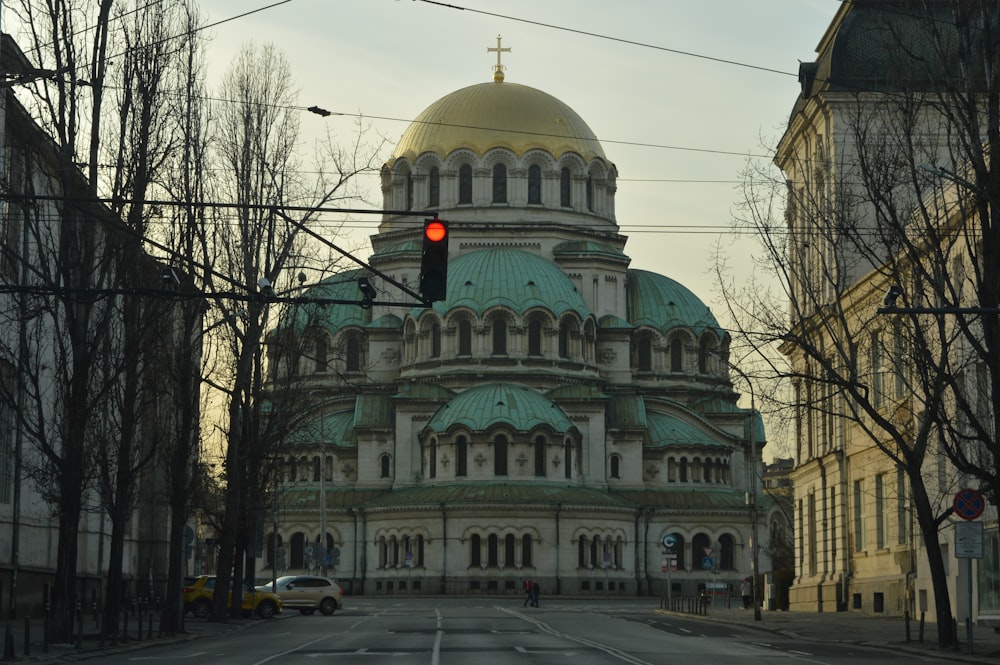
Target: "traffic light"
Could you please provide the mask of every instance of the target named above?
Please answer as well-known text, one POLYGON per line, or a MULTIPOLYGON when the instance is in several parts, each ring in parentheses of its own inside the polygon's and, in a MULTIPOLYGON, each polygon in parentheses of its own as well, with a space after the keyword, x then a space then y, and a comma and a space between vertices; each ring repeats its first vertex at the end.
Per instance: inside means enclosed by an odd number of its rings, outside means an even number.
POLYGON ((448 253, 448 223, 436 218, 425 220, 422 244, 422 255, 419 282, 419 290, 426 302, 446 300, 448 253))

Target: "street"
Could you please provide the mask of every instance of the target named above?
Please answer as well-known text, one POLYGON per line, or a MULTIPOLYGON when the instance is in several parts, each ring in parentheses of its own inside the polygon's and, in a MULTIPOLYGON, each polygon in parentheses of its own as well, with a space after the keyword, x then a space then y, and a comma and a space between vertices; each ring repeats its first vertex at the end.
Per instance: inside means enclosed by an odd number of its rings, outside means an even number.
POLYGON ((298 665, 333 662, 345 665, 390 661, 402 665, 444 665, 486 662, 492 665, 568 663, 575 665, 603 665, 619 663, 658 665, 682 661, 703 665, 789 662, 825 664, 908 663, 942 662, 934 656, 780 636, 746 628, 656 612, 656 606, 648 600, 556 600, 539 608, 523 607, 518 598, 424 598, 384 597, 376 598, 348 598, 346 609, 330 617, 285 613, 280 619, 254 622, 242 630, 192 641, 103 656, 102 664, 177 662, 223 665, 263 665, 267 663, 298 665))

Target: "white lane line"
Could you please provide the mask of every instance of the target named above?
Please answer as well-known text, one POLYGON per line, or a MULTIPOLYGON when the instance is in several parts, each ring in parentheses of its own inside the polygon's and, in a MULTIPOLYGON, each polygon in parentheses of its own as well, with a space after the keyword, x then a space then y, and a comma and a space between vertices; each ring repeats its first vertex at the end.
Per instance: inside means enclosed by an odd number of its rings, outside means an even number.
POLYGON ((541 621, 509 608, 497 608, 504 612, 536 625, 542 631, 555 636, 589 646, 632 665, 652 665, 652 664, 619 649, 581 637, 556 630, 547 624, 541 621))
POLYGON ((439 665, 440 661, 440 650, 444 632, 442 628, 443 619, 439 609, 435 607, 435 612, 437 616, 435 640, 432 651, 431 665, 439 665))

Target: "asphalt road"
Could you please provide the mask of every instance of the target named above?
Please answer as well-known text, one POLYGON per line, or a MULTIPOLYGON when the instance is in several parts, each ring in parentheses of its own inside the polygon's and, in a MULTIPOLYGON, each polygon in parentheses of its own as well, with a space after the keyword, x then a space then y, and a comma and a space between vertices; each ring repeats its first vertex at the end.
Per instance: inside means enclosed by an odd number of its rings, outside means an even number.
POLYGON ((175 663, 226 665, 312 665, 323 664, 465 665, 469 663, 546 665, 563 662, 574 665, 609 665, 620 662, 635 665, 768 665, 779 663, 848 664, 852 665, 941 662, 931 657, 846 644, 824 643, 766 634, 737 626, 708 623, 689 618, 657 614, 648 601, 543 601, 541 608, 523 608, 519 599, 419 598, 347 598, 348 608, 332 616, 287 614, 278 620, 254 622, 242 631, 103 657, 101 662, 109 665, 175 663))

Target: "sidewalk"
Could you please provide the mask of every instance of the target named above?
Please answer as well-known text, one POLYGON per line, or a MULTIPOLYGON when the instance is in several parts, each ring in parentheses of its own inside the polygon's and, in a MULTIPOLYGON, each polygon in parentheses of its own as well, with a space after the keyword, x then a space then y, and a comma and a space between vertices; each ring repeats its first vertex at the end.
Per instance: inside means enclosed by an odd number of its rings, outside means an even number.
MULTIPOLYGON (((83 639, 76 644, 49 644, 46 651, 43 642, 42 619, 29 621, 30 639, 30 654, 25 656, 25 620, 15 621, 10 625, 14 648, 14 658, 11 662, 27 663, 36 662, 71 662, 99 658, 105 655, 139 650, 154 645, 158 646, 177 643, 239 631, 262 621, 256 618, 230 619, 225 623, 213 622, 186 616, 183 633, 173 636, 158 636, 155 619, 150 636, 148 623, 144 622, 141 640, 136 622, 130 624, 128 637, 115 644, 108 642, 102 645, 96 632, 88 632, 93 626, 85 622, 83 639)), ((4 662, 5 637, 7 629, 6 622, 0 622, 0 662, 4 662)), ((271 620, 278 620, 291 615, 284 613, 271 620)))
POLYGON ((802 612, 762 611, 760 621, 754 621, 754 611, 735 608, 711 607, 706 616, 658 609, 658 613, 737 625, 747 628, 810 640, 879 646, 962 662, 989 663, 1000 663, 1000 633, 987 626, 973 626, 971 654, 968 647, 966 625, 959 623, 958 628, 959 649, 941 649, 937 643, 937 626, 933 623, 925 623, 922 642, 919 621, 911 621, 909 639, 904 618, 875 616, 851 612, 822 613, 802 612))

